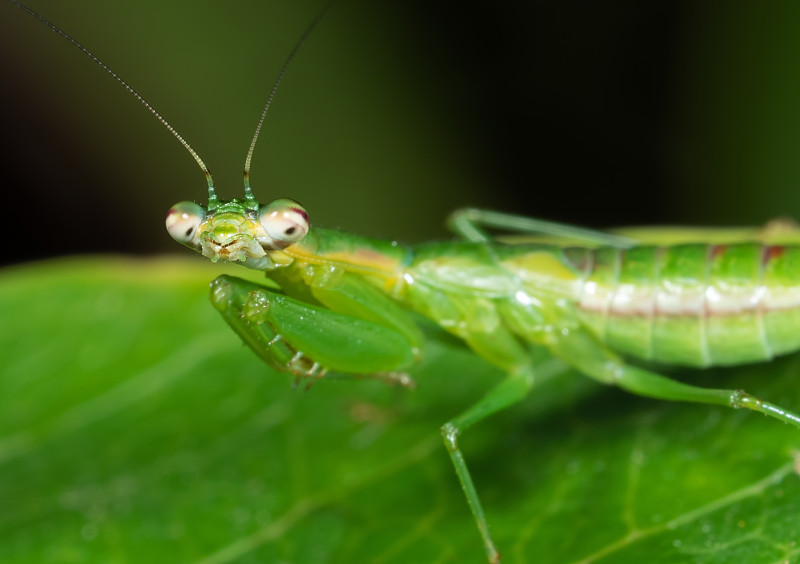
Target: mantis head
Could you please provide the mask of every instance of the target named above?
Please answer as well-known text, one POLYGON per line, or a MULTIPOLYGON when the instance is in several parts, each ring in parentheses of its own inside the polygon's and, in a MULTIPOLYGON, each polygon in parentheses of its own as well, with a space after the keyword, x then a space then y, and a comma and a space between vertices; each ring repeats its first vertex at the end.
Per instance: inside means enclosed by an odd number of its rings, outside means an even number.
POLYGON ((308 214, 300 204, 290 199, 278 199, 261 206, 251 197, 244 200, 235 199, 229 202, 212 202, 208 207, 192 202, 180 202, 171 207, 166 218, 166 227, 173 239, 201 253, 213 261, 241 261, 246 266, 257 269, 272 269, 286 262, 281 253, 276 252, 302 240, 309 228, 308 214))

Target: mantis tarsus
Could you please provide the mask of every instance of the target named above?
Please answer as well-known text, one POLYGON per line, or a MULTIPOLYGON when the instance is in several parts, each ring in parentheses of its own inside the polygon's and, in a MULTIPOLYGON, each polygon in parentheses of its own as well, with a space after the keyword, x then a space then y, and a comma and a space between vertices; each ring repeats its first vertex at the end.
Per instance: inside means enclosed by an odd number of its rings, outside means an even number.
MULTIPOLYGON (((405 372, 424 354, 424 341, 409 310, 422 314, 463 340, 474 352, 507 372, 508 376, 480 402, 442 425, 442 436, 479 528, 489 562, 500 560, 457 439, 460 433, 488 416, 518 402, 536 386, 536 367, 529 348, 542 347, 596 380, 650 397, 748 408, 800 427, 800 417, 737 390, 704 389, 680 383, 624 361, 618 353, 679 365, 703 366, 764 360, 800 348, 800 335, 796 334, 800 293, 794 274, 800 248, 781 244, 787 231, 792 239, 795 230, 772 227, 754 236, 754 243, 707 242, 655 246, 645 244, 647 236, 625 237, 475 209, 460 210, 451 217, 451 226, 463 241, 410 247, 310 226, 306 210, 292 200, 282 199, 261 206, 249 188, 249 167, 258 129, 245 164, 245 199, 226 202, 217 199, 211 175, 198 155, 125 81, 113 75, 177 137, 203 170, 209 186, 208 207, 189 202, 176 203, 166 218, 171 237, 214 260, 234 261, 265 272, 283 292, 225 276, 212 281, 212 302, 242 339, 270 366, 308 378, 321 378, 329 371, 406 382, 405 372), (488 227, 545 237, 541 243, 503 244, 488 236, 488 227)), ((61 34, 110 72, 99 60, 44 18, 11 0, 61 34)))

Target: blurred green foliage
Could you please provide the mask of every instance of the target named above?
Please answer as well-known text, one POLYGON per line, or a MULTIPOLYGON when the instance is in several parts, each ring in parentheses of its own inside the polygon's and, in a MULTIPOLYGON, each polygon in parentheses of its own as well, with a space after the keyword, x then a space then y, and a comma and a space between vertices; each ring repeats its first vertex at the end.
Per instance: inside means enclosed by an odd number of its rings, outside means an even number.
MULTIPOLYGON (((409 242, 446 237, 442 223, 448 211, 463 205, 477 205, 592 226, 659 224, 760 224, 773 217, 799 213, 800 77, 794 64, 800 54, 800 5, 711 2, 566 4, 538 2, 459 5, 458 11, 437 3, 340 0, 303 47, 278 94, 254 159, 253 182, 259 198, 294 197, 310 210, 313 223, 409 242)), ((8 2, 0 13, 0 65, 5 79, 0 98, 6 195, 22 210, 55 215, 55 224, 33 223, 26 213, 10 213, 11 230, 24 230, 36 244, 8 249, 3 261, 90 250, 150 252, 175 248, 161 227, 165 210, 178 199, 204 200, 204 180, 189 156, 143 109, 88 59, 8 2)), ((264 99, 286 55, 322 3, 240 1, 223 5, 191 2, 56 2, 34 0, 31 4, 97 53, 160 110, 205 158, 225 198, 239 194, 244 153, 264 99)))

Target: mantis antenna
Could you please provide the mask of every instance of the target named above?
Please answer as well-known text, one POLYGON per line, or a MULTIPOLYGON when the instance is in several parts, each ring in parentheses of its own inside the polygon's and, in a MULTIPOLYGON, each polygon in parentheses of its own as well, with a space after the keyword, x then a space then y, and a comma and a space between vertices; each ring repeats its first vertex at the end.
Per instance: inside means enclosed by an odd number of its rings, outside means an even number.
MULTIPOLYGON (((183 146, 195 160, 205 176, 208 186, 208 210, 212 212, 216 208, 219 202, 215 189, 211 173, 199 155, 166 119, 131 86, 122 78, 88 49, 53 23, 35 11, 16 0, 9 1, 38 20, 76 47, 108 73, 153 114, 156 118, 183 146)), ((253 195, 249 183, 249 174, 252 155, 265 117, 286 70, 302 44, 333 3, 331 0, 323 8, 305 30, 286 59, 270 92, 254 133, 246 158, 244 172, 244 180, 246 207, 250 209, 258 209, 258 204, 253 195)))
POLYGON ((55 32, 76 47, 108 73, 115 79, 157 118, 177 139, 187 150, 197 163, 203 172, 207 181, 209 189, 209 204, 217 202, 212 176, 206 165, 197 153, 173 127, 168 121, 134 89, 123 79, 89 50, 57 26, 32 9, 15 0, 8 0, 12 3, 46 25, 55 32))
POLYGON ((243 175, 246 205, 247 209, 258 209, 258 202, 253 196, 249 181, 252 156, 264 121, 273 99, 284 76, 291 62, 302 44, 306 39, 331 6, 334 0, 330 0, 322 9, 308 26, 295 44, 292 50, 284 62, 269 94, 256 127, 246 156, 243 175))

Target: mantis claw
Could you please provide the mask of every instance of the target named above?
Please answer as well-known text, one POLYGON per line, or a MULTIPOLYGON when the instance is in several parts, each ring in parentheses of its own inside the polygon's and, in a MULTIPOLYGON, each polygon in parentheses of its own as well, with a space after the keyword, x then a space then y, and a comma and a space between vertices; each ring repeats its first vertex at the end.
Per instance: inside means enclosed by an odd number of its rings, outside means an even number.
POLYGON ((417 383, 408 373, 402 372, 383 372, 374 374, 375 378, 382 381, 387 384, 392 386, 397 385, 404 388, 413 389, 417 388, 417 383))

